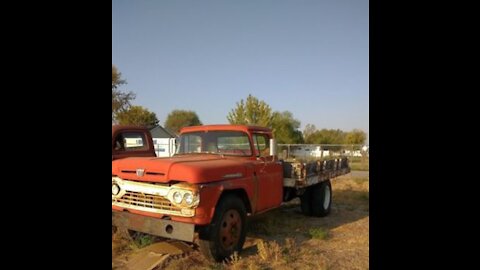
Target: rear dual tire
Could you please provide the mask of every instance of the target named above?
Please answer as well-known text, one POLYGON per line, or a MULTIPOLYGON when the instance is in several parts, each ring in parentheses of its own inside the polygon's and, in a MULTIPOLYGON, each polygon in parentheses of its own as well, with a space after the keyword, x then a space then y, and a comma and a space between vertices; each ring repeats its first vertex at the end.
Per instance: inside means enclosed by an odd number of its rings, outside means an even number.
POLYGON ((327 216, 330 212, 331 208, 332 192, 330 180, 325 181, 314 185, 307 188, 302 196, 300 196, 302 213, 308 216, 312 216, 321 217, 327 216))

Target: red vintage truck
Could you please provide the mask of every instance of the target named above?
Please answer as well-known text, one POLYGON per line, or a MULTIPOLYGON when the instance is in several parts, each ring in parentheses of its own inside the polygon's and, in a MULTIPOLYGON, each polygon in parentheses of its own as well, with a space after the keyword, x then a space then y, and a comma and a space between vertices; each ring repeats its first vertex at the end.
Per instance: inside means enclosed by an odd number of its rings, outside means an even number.
POLYGON ((133 126, 117 125, 112 125, 112 161, 118 159, 129 157, 156 157, 155 151, 151 134, 148 128, 144 127, 133 126))
POLYGON ((306 162, 277 160, 276 145, 270 129, 262 127, 239 125, 208 125, 182 128, 178 141, 177 153, 171 158, 131 158, 112 161, 112 225, 169 238, 192 242, 197 232, 200 250, 208 259, 220 261, 237 251, 241 251, 246 235, 246 218, 278 207, 284 202, 300 196, 302 213, 311 216, 324 216, 330 213, 332 193, 330 179, 350 172, 347 158, 340 158, 306 162))

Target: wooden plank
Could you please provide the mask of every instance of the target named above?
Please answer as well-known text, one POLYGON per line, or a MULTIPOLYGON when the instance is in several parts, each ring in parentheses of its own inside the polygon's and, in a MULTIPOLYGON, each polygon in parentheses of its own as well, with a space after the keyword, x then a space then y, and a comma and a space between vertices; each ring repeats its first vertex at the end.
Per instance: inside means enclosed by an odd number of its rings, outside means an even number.
POLYGON ((173 242, 163 242, 155 243, 139 250, 129 259, 128 263, 124 266, 126 270, 151 270, 164 263, 166 259, 170 256, 174 255, 178 255, 190 252, 193 250, 190 246, 182 242, 177 241, 173 242))
POLYGON ((153 269, 165 261, 170 255, 168 254, 162 254, 149 251, 144 251, 146 252, 140 252, 140 254, 136 254, 125 266, 124 269, 129 270, 151 270, 153 269))

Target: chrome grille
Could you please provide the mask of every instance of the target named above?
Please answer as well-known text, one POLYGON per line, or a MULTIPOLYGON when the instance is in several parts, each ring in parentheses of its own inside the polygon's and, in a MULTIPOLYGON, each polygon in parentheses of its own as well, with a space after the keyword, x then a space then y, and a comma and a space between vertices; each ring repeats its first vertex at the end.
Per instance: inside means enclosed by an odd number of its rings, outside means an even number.
POLYGON ((112 203, 119 203, 134 206, 166 211, 171 212, 175 212, 180 213, 181 209, 175 206, 167 199, 162 196, 149 194, 144 194, 139 192, 128 191, 120 198, 112 198, 112 203))

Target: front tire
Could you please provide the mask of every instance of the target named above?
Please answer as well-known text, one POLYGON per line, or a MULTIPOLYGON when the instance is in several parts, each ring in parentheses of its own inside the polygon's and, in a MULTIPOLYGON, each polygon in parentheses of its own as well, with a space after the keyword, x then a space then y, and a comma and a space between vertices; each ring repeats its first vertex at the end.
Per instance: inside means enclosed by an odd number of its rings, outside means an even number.
POLYGON ((236 196, 232 195, 227 195, 219 201, 213 218, 211 224, 200 233, 199 247, 204 256, 211 261, 215 261, 220 262, 232 255, 235 251, 240 252, 245 241, 246 233, 246 211, 245 206, 242 200, 236 196))

